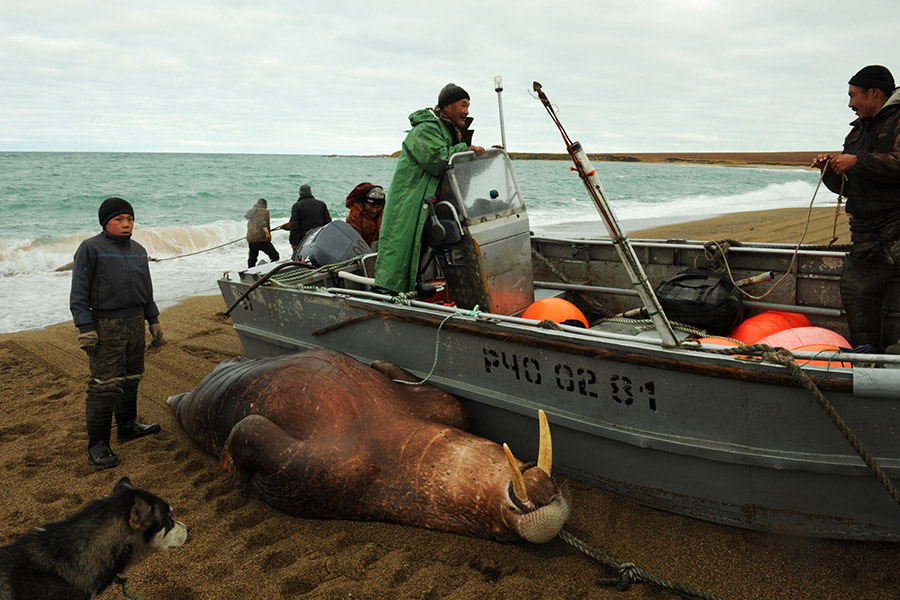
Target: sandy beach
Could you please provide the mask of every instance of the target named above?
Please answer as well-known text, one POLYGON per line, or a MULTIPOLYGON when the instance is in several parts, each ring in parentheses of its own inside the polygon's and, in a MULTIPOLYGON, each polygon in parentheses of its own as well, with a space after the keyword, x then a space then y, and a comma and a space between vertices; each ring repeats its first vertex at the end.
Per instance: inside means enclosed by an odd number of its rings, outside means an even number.
MULTIPOLYGON (((597 578, 612 575, 597 563, 558 539, 543 545, 507 544, 382 523, 310 520, 286 516, 267 506, 254 493, 237 488, 219 469, 216 459, 200 451, 178 426, 165 402, 170 395, 190 390, 220 362, 243 354, 220 296, 191 297, 161 315, 167 345, 147 355, 145 376, 139 391, 139 419, 162 424, 161 434, 113 447, 122 462, 117 468, 98 472, 87 462, 83 393, 88 372, 86 355, 76 345, 76 330, 69 321, 41 330, 0 335, 0 466, 0 544, 33 527, 63 518, 108 492, 122 475, 171 502, 177 517, 191 528, 188 545, 150 558, 129 574, 128 591, 148 600, 308 598, 513 599, 527 598, 656 600, 673 597, 641 584, 624 593, 597 585, 597 578)), ((726 527, 645 508, 609 493, 574 482, 567 483, 574 510, 568 531, 621 560, 630 561, 656 575, 728 599, 881 600, 895 596, 900 586, 897 545, 786 537, 726 527)), ((711 220, 628 233, 632 237, 649 237, 796 242, 804 229, 806 210, 789 209, 764 213, 741 213, 711 220)), ((834 209, 816 209, 806 243, 827 243, 832 237, 834 209)), ((123 597, 119 588, 111 588, 100 597, 107 600, 123 597)), ((847 243, 846 218, 840 218, 841 243, 847 243)))

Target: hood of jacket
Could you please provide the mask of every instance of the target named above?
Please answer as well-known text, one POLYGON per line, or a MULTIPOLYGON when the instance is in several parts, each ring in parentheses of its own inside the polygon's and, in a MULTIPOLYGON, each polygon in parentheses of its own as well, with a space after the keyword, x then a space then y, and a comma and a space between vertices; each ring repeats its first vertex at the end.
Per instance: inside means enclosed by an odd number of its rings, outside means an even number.
POLYGON ((433 121, 440 122, 440 120, 437 116, 432 108, 425 108, 413 112, 409 116, 410 125, 413 127, 427 121, 433 121))

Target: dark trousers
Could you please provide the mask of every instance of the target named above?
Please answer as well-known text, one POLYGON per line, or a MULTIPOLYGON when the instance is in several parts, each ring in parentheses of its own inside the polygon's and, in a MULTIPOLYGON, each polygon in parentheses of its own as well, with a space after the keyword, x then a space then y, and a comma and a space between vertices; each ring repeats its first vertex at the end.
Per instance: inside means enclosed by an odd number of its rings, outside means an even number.
POLYGON ((278 261, 280 257, 279 254, 271 242, 249 242, 249 249, 248 268, 255 267, 259 253, 262 251, 269 257, 271 262, 278 261))
POLYGON ((136 408, 137 388, 144 370, 145 328, 143 314, 122 319, 112 319, 94 318, 94 326, 100 340, 90 361, 90 379, 87 387, 86 410, 86 421, 90 447, 100 441, 109 441, 112 417, 115 412, 117 425, 121 427, 136 419, 136 408))
POLYGON ((883 351, 885 343, 882 332, 886 298, 891 278, 897 274, 900 263, 900 241, 890 244, 885 242, 867 243, 854 242, 850 253, 845 257, 840 288, 842 300, 846 313, 850 335, 850 342, 854 347, 869 343, 878 352, 883 351))

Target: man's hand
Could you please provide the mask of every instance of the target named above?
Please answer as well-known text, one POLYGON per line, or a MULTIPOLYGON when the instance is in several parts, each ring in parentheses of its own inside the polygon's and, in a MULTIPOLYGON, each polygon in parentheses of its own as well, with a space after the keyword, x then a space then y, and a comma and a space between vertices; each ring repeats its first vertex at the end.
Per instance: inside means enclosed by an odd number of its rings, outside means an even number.
POLYGON ((833 157, 833 155, 827 154, 819 154, 816 158, 811 165, 811 168, 815 168, 821 170, 827 168, 829 162, 833 157))
POLYGON ((856 155, 846 154, 842 154, 832 158, 829 162, 829 168, 835 173, 839 175, 843 174, 854 168, 857 162, 857 158, 856 155))
POLYGON ((149 324, 149 328, 151 336, 151 346, 156 347, 162 346, 165 343, 163 338, 163 334, 159 323, 149 324))
POLYGON ((469 146, 469 151, 474 151, 476 155, 480 155, 481 154, 485 151, 483 147, 477 146, 469 146))
POLYGON ((90 357, 94 355, 99 339, 97 332, 93 330, 85 332, 78 335, 77 340, 82 350, 90 357))

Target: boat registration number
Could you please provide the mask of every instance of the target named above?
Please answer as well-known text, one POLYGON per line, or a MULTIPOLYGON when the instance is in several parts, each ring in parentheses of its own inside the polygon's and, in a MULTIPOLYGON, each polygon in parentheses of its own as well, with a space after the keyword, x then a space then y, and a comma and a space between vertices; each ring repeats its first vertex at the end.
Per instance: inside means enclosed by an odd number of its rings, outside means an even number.
POLYGON ((513 377, 517 380, 538 386, 555 385, 559 390, 592 398, 607 398, 619 404, 627 406, 643 406, 652 411, 657 411, 655 388, 653 381, 637 382, 626 376, 619 373, 612 373, 608 377, 600 376, 592 369, 559 362, 552 367, 542 365, 541 360, 532 356, 521 356, 517 354, 484 346, 484 365, 486 373, 493 376, 513 377))

